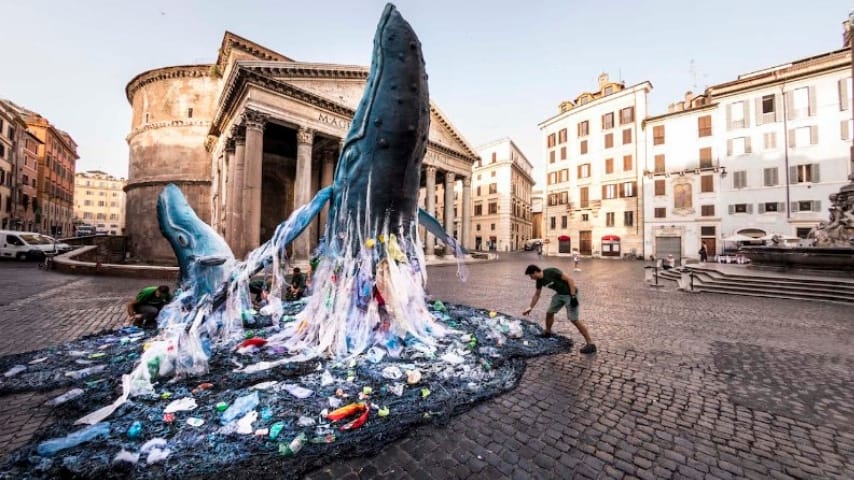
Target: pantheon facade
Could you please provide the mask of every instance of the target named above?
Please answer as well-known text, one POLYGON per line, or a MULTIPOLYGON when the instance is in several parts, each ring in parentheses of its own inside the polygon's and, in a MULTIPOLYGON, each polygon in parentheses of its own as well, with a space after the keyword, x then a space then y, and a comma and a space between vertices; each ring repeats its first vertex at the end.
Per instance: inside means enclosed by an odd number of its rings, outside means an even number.
MULTIPOLYGON (((166 67, 143 72, 130 81, 125 90, 133 112, 131 133, 126 137, 130 148, 126 219, 131 257, 139 261, 168 264, 175 262, 171 248, 159 232, 156 216, 156 198, 167 183, 179 185, 200 218, 224 236, 239 259, 272 236, 277 225, 289 216, 294 209, 308 202, 320 188, 331 184, 335 167, 353 115, 364 90, 369 68, 358 66, 299 62, 226 31, 216 64, 166 67)), ((431 101, 431 124, 427 151, 422 168, 422 207, 442 220, 447 230, 463 240, 469 237, 471 218, 471 174, 478 155, 442 112, 431 101), (444 195, 445 212, 435 212, 438 194, 444 195), (458 182, 462 184, 462 199, 454 196, 458 182)), ((326 213, 298 238, 291 252, 297 262, 304 260, 319 240, 326 213)), ((429 254, 436 239, 423 236, 429 254)))

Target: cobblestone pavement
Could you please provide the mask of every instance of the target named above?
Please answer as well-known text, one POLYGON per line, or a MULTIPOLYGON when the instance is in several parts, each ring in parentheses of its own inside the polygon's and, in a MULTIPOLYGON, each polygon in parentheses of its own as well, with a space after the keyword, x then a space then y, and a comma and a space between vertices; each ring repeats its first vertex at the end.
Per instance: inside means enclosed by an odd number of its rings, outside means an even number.
MULTIPOLYGON (((657 290, 642 284, 643 262, 594 260, 582 262, 582 272, 573 272, 567 259, 536 260, 536 254, 511 254, 491 263, 469 265, 469 282, 458 283, 454 267, 430 268, 430 292, 437 298, 517 314, 527 307, 534 284, 522 274, 528 262, 557 266, 572 274, 579 283, 582 314, 600 350, 596 356, 573 353, 532 359, 518 388, 453 419, 446 427, 423 426, 373 457, 338 461, 309 474, 307 478, 678 478, 701 479, 758 478, 854 478, 854 319, 850 306, 785 300, 677 292, 672 282, 657 290)), ((147 281, 67 276, 37 270, 35 266, 2 261, 0 271, 0 355, 42 348, 122 322, 122 303, 147 281)), ((6 396, 0 404, 0 454, 20 445, 51 416, 42 403, 50 394, 6 396)), ((559 315, 555 330, 583 343, 573 326, 559 315)), ((532 316, 541 322, 551 294, 547 290, 532 316)))

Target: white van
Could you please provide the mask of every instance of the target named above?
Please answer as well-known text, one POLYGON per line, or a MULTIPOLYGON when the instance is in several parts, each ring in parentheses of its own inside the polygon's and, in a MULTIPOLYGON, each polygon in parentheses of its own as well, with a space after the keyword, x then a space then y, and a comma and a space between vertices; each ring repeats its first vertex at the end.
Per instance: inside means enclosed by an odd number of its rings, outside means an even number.
POLYGON ((58 250, 58 245, 64 245, 44 235, 33 232, 23 232, 7 230, 0 230, 0 257, 5 258, 12 258, 20 260, 31 259, 41 259, 48 255, 54 255, 62 252, 58 250))

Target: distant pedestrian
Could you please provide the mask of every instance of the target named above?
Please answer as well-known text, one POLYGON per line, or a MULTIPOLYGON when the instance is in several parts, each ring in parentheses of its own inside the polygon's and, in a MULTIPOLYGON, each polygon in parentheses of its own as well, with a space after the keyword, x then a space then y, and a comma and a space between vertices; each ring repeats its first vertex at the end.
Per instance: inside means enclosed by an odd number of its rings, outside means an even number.
POLYGON ((543 248, 542 243, 538 243, 537 246, 537 250, 538 256, 541 260, 543 256, 543 248))
POLYGON ((538 303, 543 285, 556 291, 548 308, 546 315, 545 328, 542 336, 547 337, 552 335, 552 328, 554 321, 554 316, 561 308, 566 307, 568 318, 575 326, 584 338, 586 345, 579 350, 581 353, 588 354, 596 353, 597 349, 591 340, 586 327, 579 319, 580 308, 578 300, 578 290, 574 280, 556 268, 548 268, 541 270, 537 265, 529 265, 524 273, 536 282, 536 290, 531 302, 530 307, 523 311, 523 316, 527 316, 538 303))
POLYGON ((705 242, 704 243, 703 241, 700 249, 698 253, 699 253, 700 257, 700 261, 704 263, 707 262, 708 258, 708 251, 707 246, 705 242))
POLYGON ((572 255, 574 266, 574 270, 575 272, 579 272, 582 270, 579 268, 580 256, 579 252, 577 249, 573 249, 573 255, 572 255))
POLYGON ((157 328, 156 319, 161 309, 172 300, 172 296, 170 292, 169 286, 165 285, 153 286, 143 288, 138 294, 135 299, 127 304, 127 313, 133 325, 145 328, 157 328))

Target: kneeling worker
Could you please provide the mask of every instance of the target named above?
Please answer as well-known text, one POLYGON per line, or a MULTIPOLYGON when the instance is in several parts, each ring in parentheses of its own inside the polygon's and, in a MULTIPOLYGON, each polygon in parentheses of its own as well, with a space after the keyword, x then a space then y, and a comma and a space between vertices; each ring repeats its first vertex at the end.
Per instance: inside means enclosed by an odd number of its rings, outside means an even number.
POLYGON ((136 298, 127 304, 127 312, 134 325, 145 328, 156 328, 157 325, 156 320, 161 309, 172 300, 172 296, 169 287, 165 285, 153 286, 143 288, 138 294, 136 298))

